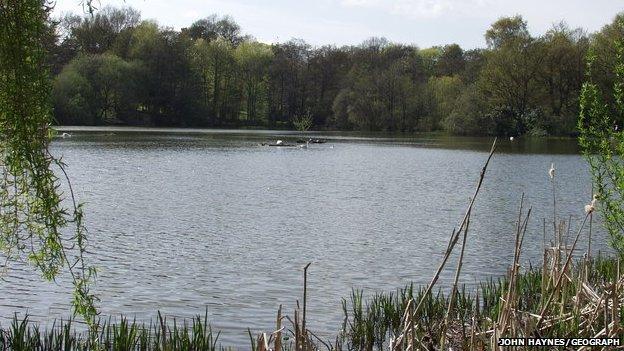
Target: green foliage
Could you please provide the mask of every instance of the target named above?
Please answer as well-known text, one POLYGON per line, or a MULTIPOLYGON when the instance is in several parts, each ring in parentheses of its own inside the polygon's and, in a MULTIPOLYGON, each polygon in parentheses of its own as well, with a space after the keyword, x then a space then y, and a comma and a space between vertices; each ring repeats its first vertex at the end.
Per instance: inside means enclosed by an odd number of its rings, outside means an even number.
POLYGON ((442 52, 439 57, 436 61, 436 75, 441 76, 455 76, 460 74, 464 72, 466 61, 464 57, 464 53, 462 49, 459 45, 455 44, 447 45, 442 49, 442 52))
POLYGON ((81 52, 91 54, 102 54, 120 44, 117 40, 120 35, 137 25, 140 19, 140 13, 132 8, 123 8, 119 9, 110 7, 105 7, 91 16, 87 16, 82 19, 79 18, 69 25, 68 29, 71 33, 72 38, 81 52))
POLYGON ((527 22, 519 15, 512 17, 503 17, 497 20, 485 34, 486 44, 491 48, 499 48, 513 44, 519 41, 527 41, 531 39, 527 26, 527 22))
MULTIPOLYGON (((609 41, 624 34, 613 25, 609 25, 590 37, 581 29, 571 29, 564 23, 556 25, 541 36, 531 36, 527 22, 520 16, 499 18, 485 33, 487 48, 464 51, 458 44, 425 48, 393 43, 384 38, 371 38, 356 46, 337 47, 333 46, 312 47, 304 41, 295 39, 282 43, 267 45, 241 33, 240 27, 230 18, 211 15, 177 31, 163 27, 152 21, 139 22, 140 14, 129 8, 105 8, 92 16, 67 15, 58 23, 48 22, 50 60, 59 76, 55 85, 55 115, 60 123, 228 127, 296 128, 295 119, 310 111, 313 117, 311 128, 398 131, 410 132, 440 130, 461 134, 520 135, 575 135, 578 115, 578 101, 585 68, 582 60, 591 42, 599 60, 612 63, 616 55, 609 41), (129 92, 115 95, 125 99, 112 104, 115 108, 103 107, 98 80, 81 72, 76 73, 78 62, 97 56, 108 56, 99 60, 110 62, 122 77, 132 77, 113 90, 129 92), (461 91, 451 88, 449 95, 439 93, 451 79, 461 91), (122 59, 114 62, 111 56, 122 59)), ((596 68, 591 75, 602 90, 613 83, 614 74, 596 68)), ((604 95, 605 101, 611 102, 611 97, 604 95)), ((113 83, 116 75, 109 71, 113 83)))
POLYGON ((351 129, 351 123, 349 117, 350 109, 350 102, 353 98, 353 92, 349 90, 343 89, 336 96, 333 102, 332 107, 332 117, 330 121, 330 125, 336 128, 341 129, 351 129))
POLYGON ((83 214, 81 206, 76 204, 69 184, 69 189, 73 205, 71 209, 64 208, 60 181, 52 168, 57 167, 67 180, 62 161, 53 157, 47 149, 51 138, 50 80, 44 67, 45 53, 42 41, 47 17, 46 3, 40 0, 13 0, 0 2, 0 92, 0 252, 8 261, 27 261, 38 269, 46 280, 53 280, 64 268, 70 272, 74 285, 73 305, 75 313, 81 315, 87 323, 92 324, 96 314, 95 297, 89 289, 96 271, 85 264, 83 257, 86 251, 86 230, 83 224, 83 214))
POLYGON ((183 34, 187 35, 194 40, 202 39, 208 42, 219 39, 226 41, 233 46, 236 46, 245 41, 245 37, 240 34, 240 26, 234 22, 232 18, 228 16, 219 19, 216 14, 212 15, 194 22, 189 28, 182 29, 183 34))
POLYGON ((423 58, 420 53, 412 48, 400 45, 388 44, 382 47, 378 47, 375 41, 366 46, 362 46, 358 55, 362 55, 361 61, 354 64, 346 79, 346 87, 338 94, 333 107, 337 122, 346 120, 360 130, 412 131, 419 130, 431 130, 437 127, 435 119, 431 117, 431 93, 422 77, 424 71, 423 58))
POLYGON ((534 39, 529 36, 526 24, 519 16, 511 19, 505 18, 497 21, 486 34, 486 38, 489 44, 493 49, 486 54, 487 60, 479 79, 479 87, 483 92, 496 125, 496 134, 524 134, 532 127, 527 124, 523 117, 531 108, 535 101, 537 93, 536 81, 541 61, 541 54, 534 39))
POLYGON ((190 54, 193 43, 188 37, 170 29, 162 29, 155 22, 144 21, 133 30, 129 45, 129 58, 139 71, 136 80, 137 87, 136 96, 138 105, 136 113, 146 117, 148 124, 160 126, 187 126, 200 124, 205 117, 199 107, 201 99, 200 91, 200 78, 193 70, 190 58, 190 54))
POLYGON ((123 351, 175 350, 192 351, 213 351, 225 349, 217 345, 219 333, 214 333, 207 319, 207 312, 203 317, 198 315, 190 321, 185 320, 179 325, 175 319, 171 323, 158 312, 157 322, 148 324, 138 323, 121 316, 118 322, 97 320, 95 337, 76 332, 71 321, 55 323, 53 328, 46 330, 42 330, 36 325, 30 324, 28 315, 21 319, 14 317, 9 328, 4 329, 0 328, 0 349, 4 350, 25 351, 31 350, 50 351, 83 351, 100 350, 123 351))
POLYGON ((270 127, 290 127, 292 124, 292 118, 307 111, 310 97, 307 93, 310 83, 307 68, 307 64, 310 52, 310 46, 301 40, 292 40, 280 45, 272 45, 273 59, 269 68, 268 76, 269 82, 269 113, 268 118, 270 127))
POLYGON ((540 90, 536 98, 536 103, 543 112, 542 118, 537 121, 533 128, 542 130, 550 134, 564 134, 576 128, 576 120, 570 116, 578 116, 579 100, 579 93, 584 77, 583 67, 579 64, 583 62, 589 45, 589 38, 579 29, 571 29, 564 23, 560 23, 548 31, 536 44, 541 52, 541 62, 536 79, 536 84, 540 90))
POLYGON ((268 67, 273 57, 273 53, 270 47, 265 44, 254 42, 242 42, 236 48, 234 53, 237 66, 242 78, 243 86, 243 92, 241 98, 241 120, 243 114, 247 123, 254 125, 266 123, 266 116, 268 113, 268 67))
POLYGON ((66 67, 60 75, 56 79, 54 85, 53 95, 55 106, 54 110, 56 119, 60 124, 69 125, 78 125, 82 124, 91 125, 96 125, 96 118, 99 114, 90 107, 90 97, 94 95, 89 81, 80 73, 70 67, 66 67))
POLYGON ((112 54, 103 54, 101 55, 80 55, 67 65, 56 79, 54 91, 55 113, 57 120, 64 124, 72 124, 80 121, 84 124, 96 125, 125 122, 130 123, 135 121, 137 106, 135 93, 137 89, 135 82, 140 72, 134 64, 127 62, 112 54))
POLYGON ((433 96, 435 110, 433 113, 435 116, 435 120, 443 120, 448 116, 450 116, 458 101, 456 101, 465 89, 465 87, 459 76, 455 75, 456 76, 449 76, 433 77, 429 79, 428 86, 433 96))
MULTIPOLYGON (((619 13, 611 23, 603 27, 602 30, 596 33, 592 36, 591 45, 593 56, 593 64, 588 67, 589 72, 590 71, 593 83, 599 87, 605 102, 611 107, 615 106, 611 90, 616 80, 616 73, 613 69, 615 66, 617 58, 617 46, 614 44, 624 39, 624 30, 620 24, 624 19, 624 13, 619 13)), ((624 121, 620 120, 617 122, 621 123, 624 121)))
POLYGON ((475 135, 486 134, 488 130, 493 130, 492 121, 486 114, 487 109, 484 102, 484 98, 480 95, 480 91, 473 85, 464 88, 455 101, 453 108, 449 115, 442 121, 444 129, 455 134, 468 134, 475 135))
POLYGON ((313 119, 311 114, 309 111, 304 114, 296 116, 293 120, 293 123, 296 129, 303 132, 307 131, 312 127, 313 123, 313 119))
MULTIPOLYGON (((583 85, 580 98, 580 115, 578 125, 580 132, 579 142, 589 163, 597 194, 601 205, 599 207, 605 219, 605 223, 611 238, 611 245, 624 257, 624 166, 623 162, 624 150, 624 136, 621 125, 624 115, 624 37, 620 37, 613 42, 616 54, 616 60, 611 68, 614 73, 613 87, 609 90, 612 99, 612 103, 605 102, 604 93, 590 75, 583 85)), ((591 70, 596 63, 596 52, 591 50, 587 60, 591 70)), ((624 17, 619 17, 616 24, 624 31, 624 17)))
POLYGON ((233 82, 233 75, 236 70, 236 63, 235 50, 231 42, 224 39, 219 38, 212 41, 207 41, 203 39, 199 39, 194 43, 192 51, 193 63, 194 68, 202 78, 203 91, 204 95, 204 107, 212 118, 212 123, 216 125, 223 125, 238 118, 239 110, 238 106, 233 106, 239 103, 240 87, 233 82))

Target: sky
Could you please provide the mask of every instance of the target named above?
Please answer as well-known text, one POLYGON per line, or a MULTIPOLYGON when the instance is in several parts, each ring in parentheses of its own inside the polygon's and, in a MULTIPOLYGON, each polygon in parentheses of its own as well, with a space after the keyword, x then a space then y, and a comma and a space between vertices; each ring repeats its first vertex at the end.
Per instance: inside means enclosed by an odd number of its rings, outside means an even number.
MULTIPOLYGON (((140 11, 143 19, 156 19, 160 25, 179 29, 188 26, 196 20, 213 14, 230 15, 241 27, 243 33, 252 35, 259 41, 267 43, 284 42, 294 38, 302 39, 313 45, 355 45, 373 36, 384 37, 391 41, 426 47, 456 43, 467 49, 485 46, 484 33, 494 21, 503 16, 522 15, 528 23, 529 29, 533 35, 539 35, 563 20, 572 27, 581 27, 590 32, 596 31, 612 21, 616 13, 624 11, 624 0, 458 0, 266 0, 262 1, 234 0, 93 0, 96 6, 130 6, 140 11)), ((57 16, 67 12, 84 13, 80 0, 57 0, 54 12, 57 16)))

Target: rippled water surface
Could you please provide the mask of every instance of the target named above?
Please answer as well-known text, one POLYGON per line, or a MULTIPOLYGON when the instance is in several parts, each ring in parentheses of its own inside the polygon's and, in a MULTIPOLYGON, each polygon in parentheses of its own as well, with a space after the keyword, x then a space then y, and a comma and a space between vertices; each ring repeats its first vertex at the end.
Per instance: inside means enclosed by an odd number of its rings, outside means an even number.
MULTIPOLYGON (((279 139, 295 141, 298 137, 294 132, 250 131, 162 130, 75 128, 71 138, 55 140, 52 152, 63 156, 79 200, 85 203, 92 254, 88 257, 99 267, 98 287, 103 315, 132 315, 147 321, 159 310, 170 316, 190 317, 207 311, 214 327, 222 331, 222 342, 246 347, 246 329, 271 331, 279 304, 289 313, 302 292, 302 267, 309 261, 309 327, 328 337, 341 328, 340 300, 356 287, 370 292, 394 289, 413 281, 422 285, 430 279, 454 227, 458 224, 468 203, 489 148, 490 139, 423 136, 409 137, 315 134, 329 139, 326 144, 310 145, 309 149, 265 147, 258 144, 279 139)), ((534 213, 525 242, 524 260, 539 263, 543 241, 542 218, 552 219, 552 190, 547 171, 553 161, 557 169, 556 184, 558 215, 577 224, 592 193, 587 167, 571 140, 504 140, 493 159, 474 210, 462 279, 467 285, 487 276, 504 274, 513 254, 513 233, 520 197, 523 192, 534 213)), ((56 284, 44 283, 28 268, 17 263, 0 284, 0 323, 6 324, 13 312, 30 313, 35 321, 69 316, 70 291, 63 278, 56 284)), ((596 250, 605 250, 604 233, 597 231, 593 245, 596 250)), ((442 276, 441 285, 449 284, 451 273, 442 276)))

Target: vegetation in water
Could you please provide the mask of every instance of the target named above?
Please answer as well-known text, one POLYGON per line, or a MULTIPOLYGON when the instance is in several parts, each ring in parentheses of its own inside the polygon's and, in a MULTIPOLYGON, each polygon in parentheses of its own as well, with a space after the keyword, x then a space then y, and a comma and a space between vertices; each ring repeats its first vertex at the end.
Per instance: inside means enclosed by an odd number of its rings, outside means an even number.
MULTIPOLYGON (((485 34, 487 48, 466 50, 455 44, 426 48, 390 42, 383 38, 372 38, 356 46, 312 46, 299 39, 267 46, 242 33, 239 27, 230 17, 211 16, 197 21, 177 32, 152 21, 141 21, 139 12, 130 8, 105 8, 87 16, 68 15, 49 25, 49 31, 57 39, 49 41, 50 65, 56 76, 54 86, 54 112, 58 123, 66 125, 94 125, 117 124, 127 125, 284 128, 301 129, 301 117, 311 117, 310 129, 325 129, 406 132, 442 130, 458 134, 523 135, 576 135, 579 97, 585 69, 584 58, 591 45, 606 63, 614 60, 613 39, 624 35, 616 24, 624 15, 618 15, 613 23, 593 35, 560 23, 540 36, 532 36, 524 19, 520 16, 498 19, 485 34)), ((593 74, 599 87, 612 86, 614 75, 597 70, 593 74)))

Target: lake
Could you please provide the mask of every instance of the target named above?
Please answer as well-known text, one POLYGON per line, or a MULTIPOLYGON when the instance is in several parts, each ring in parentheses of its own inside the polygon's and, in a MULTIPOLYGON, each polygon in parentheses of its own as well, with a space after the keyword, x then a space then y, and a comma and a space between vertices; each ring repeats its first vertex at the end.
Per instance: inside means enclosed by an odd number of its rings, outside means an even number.
MULTIPOLYGON (((308 149, 259 146, 262 142, 293 141, 301 137, 295 132, 116 128, 64 128, 74 136, 53 141, 52 153, 63 156, 78 199, 85 203, 86 222, 90 235, 90 259, 99 269, 97 288, 103 315, 124 315, 147 321, 160 310, 168 316, 191 317, 207 310, 214 329, 221 330, 223 343, 247 348, 247 326, 253 331, 273 331, 278 305, 283 304, 285 313, 292 315, 293 306, 302 294, 302 267, 311 261, 308 280, 309 328, 329 338, 341 329, 341 298, 349 296, 352 288, 364 289, 365 294, 395 289, 411 282, 427 284, 439 263, 453 228, 458 226, 474 190, 492 139, 421 135, 411 137, 333 133, 308 133, 329 140, 324 144, 311 144, 308 149)), ((525 240, 523 262, 541 263, 544 217, 549 237, 552 231, 552 185, 547 173, 552 162, 556 167, 557 214, 566 221, 571 216, 574 230, 584 215, 583 206, 591 201, 591 185, 588 168, 572 139, 504 139, 492 160, 473 211, 461 282, 472 286, 480 279, 504 274, 513 257, 515 221, 522 192, 533 213, 525 240)), ((13 312, 29 313, 36 322, 69 316, 70 290, 64 277, 56 284, 42 282, 30 268, 16 263, 0 285, 0 322, 5 326, 13 312)), ((604 231, 595 230, 593 250, 607 250, 604 231)), ((448 287, 453 276, 450 270, 441 277, 440 285, 448 287)), ((588 241, 584 235, 579 248, 584 251, 588 241)))

